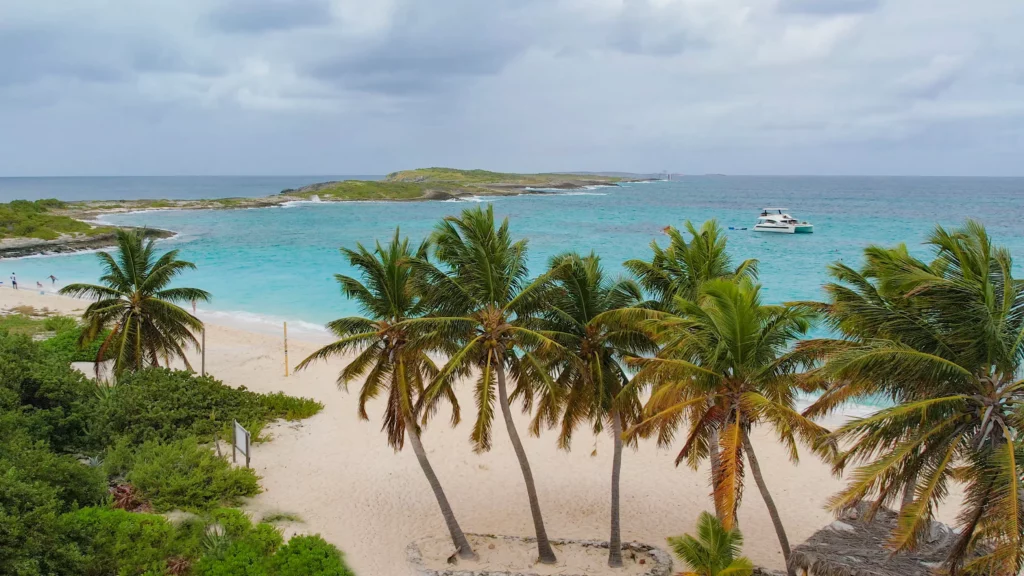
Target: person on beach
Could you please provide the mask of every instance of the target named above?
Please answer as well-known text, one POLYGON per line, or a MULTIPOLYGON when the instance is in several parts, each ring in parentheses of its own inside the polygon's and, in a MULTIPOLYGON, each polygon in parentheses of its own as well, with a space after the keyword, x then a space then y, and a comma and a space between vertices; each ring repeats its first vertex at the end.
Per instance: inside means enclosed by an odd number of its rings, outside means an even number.
POLYGON ((53 284, 54 286, 57 279, 54 275, 51 274, 48 278, 51 279, 52 286, 53 284))
POLYGON ((197 304, 195 299, 191 300, 191 304, 193 311, 193 315, 195 315, 196 311, 196 306, 197 304))
POLYGON ((16 278, 16 276, 13 272, 11 276, 11 281, 13 289, 18 290, 18 286, 16 278))
POLYGON ((43 285, 41 282, 37 281, 36 284, 38 289, 42 290, 43 289, 43 285))

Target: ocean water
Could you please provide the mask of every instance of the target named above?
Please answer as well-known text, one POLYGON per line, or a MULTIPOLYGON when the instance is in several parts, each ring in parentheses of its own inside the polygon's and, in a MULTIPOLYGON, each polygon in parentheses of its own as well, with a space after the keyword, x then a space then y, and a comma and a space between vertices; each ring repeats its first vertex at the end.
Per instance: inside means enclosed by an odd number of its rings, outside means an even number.
MULTIPOLYGON (((172 229, 180 235, 160 243, 161 248, 181 250, 181 258, 194 262, 199 269, 184 276, 180 282, 211 291, 215 300, 201 307, 201 314, 263 330, 280 330, 280 322, 287 319, 290 329, 316 334, 323 322, 359 311, 342 297, 333 274, 351 272, 337 248, 388 240, 396 227, 416 242, 424 238, 439 219, 485 201, 492 204, 497 215, 510 218, 512 234, 529 239, 531 269, 540 271, 551 256, 565 250, 596 251, 611 272, 621 272, 624 259, 648 257, 650 241, 664 242, 663 227, 716 218, 725 228, 751 227, 762 206, 788 206, 795 217, 815 224, 814 235, 759 234, 750 230, 726 230, 733 259, 758 258, 765 298, 772 302, 820 298, 828 263, 839 260, 856 265, 865 245, 906 243, 920 257, 929 253, 921 243, 937 223, 953 227, 969 217, 981 220, 1000 244, 1017 254, 1016 274, 1024 277, 1024 178, 760 177, 688 177, 668 182, 637 183, 579 191, 470 200, 408 203, 297 203, 283 207, 229 211, 154 211, 105 217, 108 222, 172 229)), ((16 271, 23 287, 54 273, 61 282, 96 280, 100 271, 94 254, 79 254, 4 260, 1 280, 16 271)), ((148 179, 136 179, 137 188, 121 188, 120 197, 146 197, 155 187, 148 179)), ((201 179, 200 191, 181 189, 181 194, 238 196, 237 187, 220 194, 210 191, 209 179, 201 179)), ((310 179, 282 179, 273 183, 278 188, 300 185, 310 179)), ((73 179, 67 179, 68 191, 74 190, 73 179)))

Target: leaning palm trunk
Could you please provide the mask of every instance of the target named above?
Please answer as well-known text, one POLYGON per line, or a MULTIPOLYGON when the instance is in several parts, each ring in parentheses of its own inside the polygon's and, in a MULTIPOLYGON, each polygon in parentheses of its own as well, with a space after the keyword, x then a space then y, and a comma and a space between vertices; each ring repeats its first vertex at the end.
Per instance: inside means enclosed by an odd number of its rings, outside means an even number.
POLYGON ((770 494, 762 476, 758 461, 754 452, 748 435, 744 432, 742 436, 743 444, 751 470, 753 476, 768 510, 779 540, 786 565, 786 571, 789 576, 795 576, 795 572, 791 566, 790 562, 791 550, 787 536, 776 506, 770 494))
MULTIPOLYGON (((721 475, 721 455, 719 451, 720 442, 718 428, 712 428, 709 435, 709 457, 711 469, 712 487, 717 484, 721 475)), ((718 491, 712 489, 712 494, 716 515, 719 521, 725 521, 725 514, 719 498, 718 491)))
POLYGON ((612 413, 613 451, 613 459, 611 493, 611 530, 609 544, 609 551, 608 566, 613 567, 623 567, 621 548, 620 519, 620 492, 619 487, 623 444, 621 419, 618 411, 613 408, 612 413))
POLYGON ((416 429, 415 420, 406 413, 405 417, 406 432, 411 443, 417 459, 433 491, 456 549, 460 558, 467 559, 477 559, 476 555, 457 521, 443 489, 428 459, 416 429))
POLYGON ((508 434, 518 459, 527 489, 536 534, 539 558, 540 563, 551 564, 556 563, 556 557, 548 539, 544 525, 534 481, 528 460, 513 420, 507 395, 504 366, 499 366, 497 370, 497 377, 500 407, 504 418, 508 434))

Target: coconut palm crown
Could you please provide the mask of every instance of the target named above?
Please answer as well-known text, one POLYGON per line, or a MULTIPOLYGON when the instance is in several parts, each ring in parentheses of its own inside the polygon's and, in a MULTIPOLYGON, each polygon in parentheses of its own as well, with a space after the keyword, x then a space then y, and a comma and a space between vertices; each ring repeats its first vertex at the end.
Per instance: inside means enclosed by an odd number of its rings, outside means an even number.
POLYGON ((550 293, 544 315, 546 331, 561 344, 549 365, 554 368, 556 386, 552 387, 556 394, 541 397, 532 430, 536 435, 543 422, 560 428, 558 443, 561 448, 569 450, 573 433, 580 425, 589 424, 597 435, 607 426, 611 431, 613 442, 611 525, 609 566, 622 566, 619 514, 619 480, 623 447, 622 434, 624 428, 637 424, 641 415, 641 402, 634 388, 628 387, 629 377, 621 362, 624 355, 653 354, 657 348, 644 331, 631 326, 620 327, 601 321, 601 314, 639 305, 644 298, 639 286, 629 279, 611 279, 606 276, 596 255, 582 256, 573 252, 553 257, 549 265, 556 286, 550 293))
POLYGON ((747 278, 756 281, 758 261, 754 259, 745 260, 735 267, 727 250, 727 240, 721 227, 716 220, 707 220, 698 228, 689 221, 684 222, 684 227, 691 237, 689 242, 678 229, 670 226, 663 229, 669 238, 669 245, 663 249, 653 240, 650 245, 652 253, 649 260, 632 259, 625 262, 624 266, 654 299, 649 305, 665 309, 670 307, 676 295, 692 301, 699 297, 701 284, 709 280, 723 278, 747 278))
POLYGON ((759 287, 748 280, 714 280, 703 284, 697 303, 676 296, 673 314, 652 312, 649 326, 663 348, 655 358, 631 358, 628 363, 639 369, 631 384, 652 389, 646 406, 644 421, 629 432, 633 434, 656 435, 660 445, 671 446, 680 427, 687 426, 685 441, 676 462, 686 461, 694 468, 714 453, 713 432, 718 433, 719 471, 712 480, 715 502, 727 530, 733 528, 744 486, 744 455, 768 509, 788 564, 790 551, 788 540, 776 508, 762 476, 749 434, 756 425, 772 426, 794 462, 798 460, 797 440, 813 447, 827 431, 794 410, 800 381, 797 377, 798 364, 788 353, 793 342, 809 330, 814 313, 793 307, 762 304, 759 287))
MULTIPOLYGON (((412 282, 413 272, 410 264, 414 256, 407 239, 401 239, 398 228, 387 247, 379 243, 371 250, 358 243, 355 249, 342 248, 341 252, 359 274, 359 278, 339 274, 335 276, 347 298, 354 300, 368 317, 356 316, 337 319, 326 325, 339 339, 317 350, 298 365, 297 370, 303 370, 316 361, 356 354, 345 365, 338 376, 338 386, 345 390, 351 380, 364 376, 358 398, 358 416, 368 421, 367 403, 383 395, 387 404, 382 416, 382 430, 386 432, 388 443, 396 452, 402 449, 407 437, 440 507, 454 545, 462 558, 475 558, 475 553, 458 523, 421 442, 418 406, 427 382, 439 372, 419 340, 404 321, 422 315, 421 299, 412 282)), ((459 404, 452 393, 442 397, 452 406, 452 426, 460 421, 459 404)))
POLYGON ((690 567, 689 571, 682 572, 679 576, 750 576, 755 568, 748 558, 740 556, 743 540, 742 535, 738 529, 726 529, 715 515, 703 511, 698 520, 696 537, 688 535, 667 538, 669 545, 676 556, 690 567))
POLYGON ((455 348, 424 395, 425 417, 433 413, 437 401, 449 393, 458 380, 476 371, 474 391, 478 414, 471 433, 471 440, 477 452, 490 450, 495 401, 499 405, 507 432, 517 456, 526 485, 537 538, 539 558, 543 563, 554 563, 556 559, 545 530, 531 469, 512 417, 506 377, 511 375, 516 384, 515 395, 526 400, 538 386, 550 385, 545 368, 533 353, 540 349, 558 348, 558 344, 538 329, 538 318, 551 282, 547 275, 530 281, 527 266, 527 240, 512 241, 507 219, 499 224, 495 222, 492 206, 484 210, 479 208, 464 210, 460 216, 448 217, 438 224, 430 240, 432 247, 431 259, 419 259, 415 265, 431 315, 425 319, 408 321, 432 334, 437 348, 455 348))
POLYGON ((896 550, 914 549, 933 518, 937 504, 945 498, 953 481, 965 484, 965 501, 958 519, 960 535, 947 562, 950 574, 1017 574, 1024 563, 1024 514, 1020 432, 1023 428, 1024 381, 1021 376, 1024 353, 1024 282, 1013 277, 1010 252, 994 245, 982 225, 969 221, 960 229, 936 228, 927 241, 935 255, 930 264, 912 257, 906 248, 867 248, 865 268, 859 272, 835 264, 831 270, 837 282, 827 286, 831 301, 818 305, 845 338, 808 343, 827 363, 815 373, 832 384, 811 412, 827 411, 847 400, 871 394, 886 394, 896 405, 844 425, 832 437, 849 447, 835 460, 837 470, 856 464, 850 484, 830 502, 839 511, 871 496, 880 505, 908 492, 914 497, 903 509, 890 544, 896 550))
POLYGON ((182 273, 196 268, 193 263, 178 259, 179 250, 172 250, 157 256, 153 239, 145 239, 145 230, 117 230, 117 255, 104 251, 97 254, 103 269, 99 284, 71 284, 61 289, 59 294, 94 299, 83 314, 85 325, 80 343, 84 345, 109 328, 110 333, 101 344, 97 358, 97 374, 101 359, 112 358, 114 376, 179 358, 191 369, 185 351, 187 347, 200 347, 194 333, 203 330, 203 323, 179 305, 194 301, 209 302, 210 294, 200 289, 170 286, 171 282, 182 273))

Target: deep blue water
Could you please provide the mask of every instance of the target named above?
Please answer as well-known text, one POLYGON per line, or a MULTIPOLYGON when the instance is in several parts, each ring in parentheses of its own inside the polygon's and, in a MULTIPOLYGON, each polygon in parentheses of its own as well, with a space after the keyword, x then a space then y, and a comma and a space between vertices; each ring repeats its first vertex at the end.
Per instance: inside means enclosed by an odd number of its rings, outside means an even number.
MULTIPOLYGON (((564 250, 597 251, 611 271, 620 271, 622 260, 648 256, 651 240, 664 241, 663 226, 716 218, 726 227, 751 227, 761 206, 788 206, 796 217, 816 224, 813 235, 787 235, 728 230, 730 250, 735 259, 759 258, 765 297, 774 302, 820 297, 828 263, 838 260, 857 264, 863 247, 873 242, 888 245, 904 242, 921 257, 929 252, 920 244, 937 223, 956 226, 969 216, 981 220, 1000 244, 1006 245, 1024 262, 1024 178, 760 177, 690 177, 670 182, 642 183, 577 192, 489 199, 498 215, 509 217, 514 236, 529 238, 531 267, 538 271, 550 256, 564 250)), ((181 234, 161 246, 180 249, 182 258, 195 262, 200 269, 185 276, 182 282, 211 291, 216 299, 204 311, 246 322, 265 322, 269 327, 286 318, 290 324, 313 326, 357 311, 341 297, 332 274, 349 272, 337 248, 388 239, 397 225, 414 240, 422 239, 439 218, 475 205, 471 200, 457 202, 300 204, 288 207, 229 211, 163 211, 110 216, 111 222, 173 229, 181 234)), ((24 286, 53 273, 65 281, 95 280, 99 273, 94 254, 5 260, 4 276, 16 271, 24 286)), ((241 196, 236 182, 229 191, 211 191, 210 179, 199 179, 194 190, 177 181, 180 197, 241 196)), ((139 189, 122 188, 119 197, 147 197, 158 185, 146 179, 133 179, 139 189)), ((273 179, 276 189, 301 185, 305 179, 273 179)), ((65 179, 69 195, 76 179, 65 179)))

